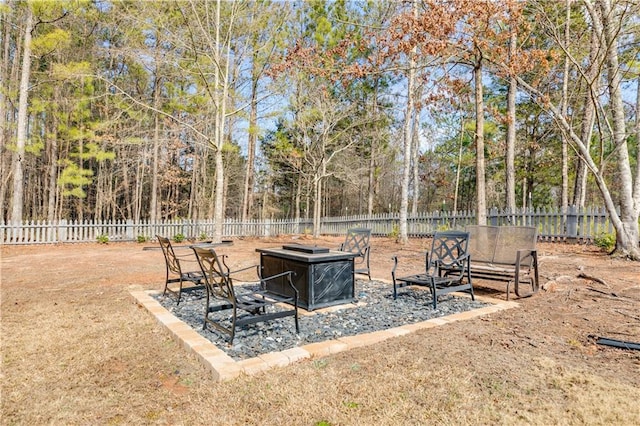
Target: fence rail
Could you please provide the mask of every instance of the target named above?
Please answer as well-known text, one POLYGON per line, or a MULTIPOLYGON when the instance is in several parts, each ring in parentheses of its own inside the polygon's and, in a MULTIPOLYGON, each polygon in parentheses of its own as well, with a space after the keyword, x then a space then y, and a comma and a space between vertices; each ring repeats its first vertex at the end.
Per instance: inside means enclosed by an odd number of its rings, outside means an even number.
MULTIPOLYGON (((171 220, 152 222, 147 221, 135 222, 131 220, 115 221, 74 221, 61 220, 50 223, 45 221, 33 221, 17 224, 0 222, 0 244, 30 244, 107 241, 145 241, 159 235, 171 237, 181 235, 189 239, 208 239, 214 234, 215 221, 211 220, 171 220)), ((487 223, 491 225, 524 225, 537 227, 540 241, 576 241, 590 242, 597 236, 614 232, 605 208, 571 209, 564 215, 558 210, 537 209, 508 212, 491 209, 487 214, 487 223)), ((245 221, 226 219, 223 225, 224 238, 243 237, 264 237, 295 234, 310 234, 313 230, 312 220, 259 220, 245 221)), ((345 216, 323 218, 320 227, 320 235, 344 235, 349 227, 364 227, 372 229, 372 235, 391 236, 399 234, 399 214, 390 214, 345 216)), ((462 229, 476 220, 475 213, 462 211, 422 213, 408 216, 408 236, 413 237, 426 237, 441 229, 462 229)))

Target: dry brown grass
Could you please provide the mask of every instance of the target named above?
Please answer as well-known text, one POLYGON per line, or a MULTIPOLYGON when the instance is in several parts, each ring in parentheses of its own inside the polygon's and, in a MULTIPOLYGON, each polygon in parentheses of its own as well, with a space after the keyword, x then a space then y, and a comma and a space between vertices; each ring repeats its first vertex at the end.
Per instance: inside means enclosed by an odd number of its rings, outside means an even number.
MULTIPOLYGON (((596 346, 587 335, 609 333, 611 337, 639 341, 640 265, 607 258, 584 247, 542 245, 544 281, 563 276, 572 278, 530 299, 524 299, 520 308, 478 319, 427 330, 324 358, 309 360, 254 376, 219 384, 160 327, 153 318, 130 299, 129 288, 159 288, 164 274, 160 251, 143 251, 139 244, 81 245, 61 246, 2 247, 2 325, 2 424, 164 424, 207 425, 262 424, 329 425, 466 424, 604 424, 629 425, 640 424, 637 397, 640 393, 640 354, 634 352, 596 346), (607 297, 588 288, 602 285, 574 278, 578 269, 604 278, 614 296, 607 297)), ((374 275, 388 278, 391 255, 396 252, 419 253, 426 243, 417 240, 404 248, 382 238, 373 242, 374 275)), ((239 263, 257 259, 255 246, 274 246, 282 241, 239 241, 228 250, 239 263)), ((338 239, 324 239, 315 243, 337 245, 338 239)), ((486 283, 486 292, 503 287, 486 283)))

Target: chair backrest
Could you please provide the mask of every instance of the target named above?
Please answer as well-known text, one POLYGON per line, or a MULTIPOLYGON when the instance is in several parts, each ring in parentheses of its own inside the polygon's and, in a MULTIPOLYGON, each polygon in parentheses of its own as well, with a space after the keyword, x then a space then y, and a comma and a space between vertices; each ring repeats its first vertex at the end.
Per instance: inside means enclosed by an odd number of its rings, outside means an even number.
POLYGON ((468 252, 469 233, 461 231, 445 231, 436 233, 433 238, 431 251, 429 257, 429 263, 432 264, 426 267, 432 266, 436 264, 440 266, 449 267, 461 267, 461 263, 468 252))
POLYGON ((512 265, 516 262, 517 251, 522 249, 535 250, 537 239, 537 231, 536 227, 523 226, 501 226, 469 225, 465 228, 470 234, 469 252, 473 261, 512 265))
POLYGON ((490 263, 494 261, 494 257, 496 248, 496 243, 500 227, 494 226, 467 225, 465 229, 470 234, 469 251, 472 261, 481 262, 486 262, 490 263))
POLYGON ((170 241, 169 239, 161 236, 156 236, 159 243, 163 252, 165 258, 167 270, 176 274, 181 274, 181 270, 179 261, 178 261, 170 241))
POLYGON ((518 250, 535 250, 537 239, 537 228, 525 226, 501 226, 496 245, 496 250, 494 256, 494 263, 515 264, 518 250))
POLYGON ((214 296, 230 300, 235 302, 235 294, 232 280, 230 276, 229 269, 219 255, 212 249, 208 249, 195 246, 192 248, 199 264, 204 277, 205 284, 209 293, 214 296))
POLYGON ((348 230, 345 240, 341 247, 341 251, 344 251, 352 253, 356 253, 361 256, 364 255, 365 250, 369 247, 369 243, 371 234, 371 229, 363 228, 353 228, 348 230))

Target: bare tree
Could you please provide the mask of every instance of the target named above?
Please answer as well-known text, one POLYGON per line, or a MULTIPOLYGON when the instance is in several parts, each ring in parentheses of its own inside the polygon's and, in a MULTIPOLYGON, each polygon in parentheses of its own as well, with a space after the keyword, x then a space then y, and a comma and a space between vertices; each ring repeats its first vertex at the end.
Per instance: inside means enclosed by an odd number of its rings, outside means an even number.
MULTIPOLYGON (((518 83, 534 97, 542 108, 550 113, 567 136, 592 174, 601 193, 611 221, 616 231, 616 254, 640 261, 640 238, 638 226, 638 219, 640 215, 640 180, 636 172, 635 184, 631 166, 622 98, 622 74, 618 57, 618 51, 621 34, 625 34, 625 24, 637 16, 639 5, 626 2, 613 2, 609 0, 603 0, 595 4, 590 0, 583 0, 583 4, 587 11, 591 24, 601 40, 599 47, 603 50, 601 55, 594 56, 603 58, 601 65, 606 71, 606 78, 611 118, 603 123, 611 138, 613 158, 617 166, 618 201, 621 213, 616 210, 618 206, 611 193, 610 186, 604 175, 605 163, 597 164, 588 147, 588 141, 583 140, 571 126, 569 118, 564 115, 559 107, 551 102, 548 95, 517 75, 518 83)), ((598 99, 591 99, 598 102, 596 107, 604 111, 605 107, 598 99)), ((578 67, 579 62, 572 58, 572 63, 578 67)))

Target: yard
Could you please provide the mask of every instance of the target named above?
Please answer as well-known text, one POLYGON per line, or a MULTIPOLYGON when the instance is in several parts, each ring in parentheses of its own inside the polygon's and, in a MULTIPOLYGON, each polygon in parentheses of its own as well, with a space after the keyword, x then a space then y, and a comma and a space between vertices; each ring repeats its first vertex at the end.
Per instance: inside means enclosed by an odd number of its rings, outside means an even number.
MULTIPOLYGON (((640 343, 640 263, 610 258, 593 246, 539 243, 542 291, 531 298, 519 299, 520 307, 472 320, 448 324, 323 358, 302 361, 292 365, 222 383, 215 383, 198 361, 177 344, 150 314, 132 301, 130 289, 161 289, 164 277, 164 261, 160 249, 142 250, 154 243, 1 246, 2 424, 221 424, 333 425, 374 424, 640 424, 640 352, 594 344, 598 336, 640 343)), ((429 240, 414 239, 405 247, 388 238, 372 239, 372 276, 390 280, 391 255, 415 256, 413 263, 418 266, 429 240)), ((237 240, 226 250, 233 265, 246 266, 258 261, 257 247, 273 247, 294 241, 292 237, 237 240)), ((504 299, 504 283, 475 281, 476 293, 504 299)), ((337 247, 343 239, 330 237, 317 240, 300 237, 305 243, 337 247)))

